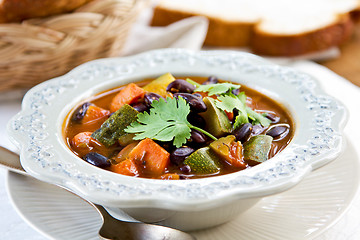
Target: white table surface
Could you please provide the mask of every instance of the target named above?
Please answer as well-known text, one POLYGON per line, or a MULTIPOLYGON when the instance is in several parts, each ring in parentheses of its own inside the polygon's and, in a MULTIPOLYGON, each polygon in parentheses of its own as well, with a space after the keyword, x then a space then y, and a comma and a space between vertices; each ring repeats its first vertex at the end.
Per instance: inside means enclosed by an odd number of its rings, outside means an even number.
MULTIPOLYGON (((358 127, 360 118, 360 89, 347 81, 336 76, 328 70, 315 64, 306 62, 301 62, 294 65, 296 67, 312 74, 318 76, 324 89, 330 94, 337 97, 348 107, 350 114, 350 118, 344 132, 357 149, 358 156, 360 156, 360 131, 358 127)), ((0 234, 0 239, 23 240, 36 240, 47 239, 35 230, 26 222, 22 218, 12 205, 7 193, 6 186, 6 178, 7 170, 0 169, 0 234)), ((358 194, 349 209, 341 219, 315 240, 355 240, 360 239, 360 194, 358 194)), ((9 101, 0 101, 0 145, 5 146, 15 151, 15 148, 6 137, 5 128, 7 122, 20 108, 20 100, 13 100, 9 101)))

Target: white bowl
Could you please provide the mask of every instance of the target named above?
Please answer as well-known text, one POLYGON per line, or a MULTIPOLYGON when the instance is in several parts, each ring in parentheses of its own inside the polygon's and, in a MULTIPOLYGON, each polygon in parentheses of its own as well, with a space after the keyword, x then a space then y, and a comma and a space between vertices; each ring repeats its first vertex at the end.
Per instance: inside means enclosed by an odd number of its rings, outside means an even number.
POLYGON ((21 162, 26 171, 35 177, 46 182, 63 186, 84 198, 115 210, 120 208, 139 220, 155 222, 184 230, 192 230, 214 226, 230 220, 240 213, 250 208, 262 197, 281 192, 294 186, 312 170, 321 166, 336 158, 343 148, 344 139, 342 133, 347 117, 347 111, 339 102, 322 91, 317 81, 308 75, 286 67, 280 67, 251 54, 229 51, 215 51, 195 52, 177 49, 166 49, 152 51, 131 57, 103 59, 90 62, 82 65, 63 76, 41 83, 30 90, 23 99, 22 110, 9 123, 7 129, 9 135, 20 150, 21 162), (226 175, 201 179, 194 179, 179 181, 171 181, 137 178, 117 174, 92 166, 74 155, 65 143, 62 130, 64 120, 71 109, 80 102, 98 93, 110 88, 146 78, 159 76, 166 72, 183 76, 207 76, 214 75, 222 79, 240 83, 262 92, 283 104, 292 114, 296 129, 293 139, 283 151, 271 159, 253 168, 226 175))

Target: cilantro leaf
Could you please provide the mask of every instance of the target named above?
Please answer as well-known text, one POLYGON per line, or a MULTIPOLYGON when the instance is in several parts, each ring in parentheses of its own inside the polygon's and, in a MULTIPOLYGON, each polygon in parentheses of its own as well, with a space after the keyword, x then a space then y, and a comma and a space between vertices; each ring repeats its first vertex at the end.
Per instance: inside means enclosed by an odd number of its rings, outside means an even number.
POLYGON ((260 124, 264 127, 268 127, 270 125, 271 121, 271 120, 265 117, 264 115, 257 112, 248 107, 247 106, 246 110, 250 119, 254 122, 252 122, 253 125, 260 124))
POLYGON ((231 112, 236 108, 239 112, 235 119, 234 125, 234 129, 235 129, 241 125, 241 124, 249 122, 248 118, 248 114, 247 114, 245 102, 244 102, 238 97, 232 94, 231 94, 223 96, 219 96, 217 100, 215 100, 215 105, 222 110, 229 112, 231 112))
POLYGON ((197 87, 194 91, 195 92, 208 92, 208 94, 209 96, 219 94, 224 94, 228 92, 231 92, 232 90, 240 88, 240 85, 229 83, 217 83, 215 84, 201 85, 197 87))
POLYGON ((187 120, 187 116, 191 109, 184 99, 180 98, 177 101, 176 97, 172 99, 168 97, 166 100, 162 99, 153 102, 150 113, 145 112, 138 114, 138 119, 125 129, 126 132, 131 133, 136 133, 134 140, 140 140, 146 138, 162 141, 169 141, 174 140, 174 146, 179 147, 185 143, 191 136, 189 124, 187 120))
POLYGON ((220 96, 219 96, 215 102, 215 104, 218 108, 228 112, 231 112, 236 108, 239 112, 235 119, 234 125, 233 126, 235 130, 237 128, 241 125, 249 122, 249 119, 251 119, 253 124, 260 124, 265 127, 270 126, 268 125, 272 122, 270 120, 261 114, 256 112, 246 105, 246 96, 244 92, 242 92, 237 96, 236 96, 230 93, 228 95, 220 96))
POLYGON ((216 138, 209 133, 192 125, 187 121, 187 117, 190 112, 190 105, 182 98, 171 98, 169 97, 165 100, 160 98, 159 101, 154 101, 151 106, 150 113, 145 112, 137 114, 137 120, 131 123, 124 131, 130 133, 135 133, 134 140, 140 140, 146 138, 162 141, 173 141, 173 143, 177 148, 182 146, 191 136, 191 128, 198 130, 216 140, 216 138))

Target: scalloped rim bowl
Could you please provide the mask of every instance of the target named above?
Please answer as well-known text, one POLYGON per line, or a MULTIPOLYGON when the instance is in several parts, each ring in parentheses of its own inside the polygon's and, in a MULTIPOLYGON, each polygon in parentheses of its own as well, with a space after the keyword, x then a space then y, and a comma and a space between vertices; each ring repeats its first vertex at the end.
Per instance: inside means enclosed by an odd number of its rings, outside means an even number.
POLYGON ((143 220, 145 215, 166 219, 164 224, 187 230, 209 227, 225 222, 254 204, 262 197, 281 192, 297 184, 308 172, 325 164, 334 159, 342 152, 344 140, 342 131, 347 119, 347 111, 341 103, 324 93, 315 79, 308 75, 287 67, 280 67, 252 54, 229 51, 210 51, 194 52, 181 49, 161 49, 140 54, 136 56, 95 60, 82 65, 63 76, 42 83, 29 90, 22 101, 22 110, 9 123, 7 127, 8 134, 19 148, 21 162, 26 171, 38 179, 65 187, 84 198, 109 207, 126 209, 129 213, 143 220), (175 75, 192 76, 206 76, 215 75, 220 78, 246 85, 266 94, 281 103, 290 111, 295 123, 295 134, 290 144, 279 154, 270 160, 250 169, 222 176, 182 181, 167 181, 128 177, 97 168, 83 161, 72 153, 64 141, 62 129, 64 120, 69 112, 75 105, 99 92, 134 81, 150 77, 156 77, 166 72, 170 72, 175 75), (195 220, 204 222, 196 225, 195 220), (183 224, 185 217, 189 223, 183 224), (195 219, 189 222, 189 217, 195 219))

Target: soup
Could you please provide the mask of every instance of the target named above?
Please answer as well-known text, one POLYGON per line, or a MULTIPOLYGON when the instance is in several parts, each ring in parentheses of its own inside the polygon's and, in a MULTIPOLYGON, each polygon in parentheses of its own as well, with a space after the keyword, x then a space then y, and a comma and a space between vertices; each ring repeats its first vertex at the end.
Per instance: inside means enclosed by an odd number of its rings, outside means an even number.
POLYGON ((76 106, 69 114, 64 125, 64 136, 69 147, 74 153, 85 161, 95 166, 120 174, 137 177, 171 180, 199 178, 228 174, 250 168, 273 157, 288 145, 294 133, 294 124, 288 111, 279 103, 259 92, 247 87, 227 81, 219 80, 215 77, 174 77, 169 72, 155 79, 146 79, 103 92, 76 106))

